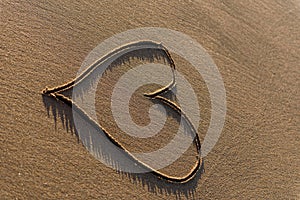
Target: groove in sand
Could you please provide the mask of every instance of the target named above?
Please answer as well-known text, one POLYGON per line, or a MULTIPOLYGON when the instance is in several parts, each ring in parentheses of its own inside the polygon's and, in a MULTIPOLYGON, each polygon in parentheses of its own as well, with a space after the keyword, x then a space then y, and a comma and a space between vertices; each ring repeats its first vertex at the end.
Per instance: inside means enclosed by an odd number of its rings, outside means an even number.
POLYGON ((65 103, 70 106, 77 112, 87 120, 91 125, 99 130, 101 130, 112 143, 124 151, 127 156, 143 167, 150 171, 150 173, 162 179, 172 182, 179 183, 183 183, 187 182, 191 180, 195 177, 197 173, 203 166, 203 160, 201 156, 201 145, 199 137, 197 132, 185 113, 173 102, 159 95, 164 93, 171 89, 176 84, 175 79, 175 64, 168 50, 161 43, 157 43, 152 41, 137 41, 139 42, 129 43, 122 46, 113 50, 92 64, 77 77, 69 82, 57 87, 51 88, 50 89, 46 87, 42 92, 43 96, 44 95, 50 96, 59 100, 65 103), (177 112, 188 125, 190 129, 195 136, 193 142, 196 146, 197 152, 197 161, 191 170, 186 176, 180 177, 170 176, 166 174, 152 168, 148 165, 144 163, 139 160, 133 155, 112 136, 104 127, 99 124, 94 120, 88 116, 86 112, 82 109, 71 99, 60 93, 72 88, 81 82, 89 76, 98 68, 105 64, 108 66, 114 61, 118 58, 125 54, 135 50, 139 50, 141 49, 153 49, 162 50, 167 58, 169 63, 172 70, 173 77, 171 82, 166 86, 151 93, 144 94, 145 97, 159 100, 177 112))

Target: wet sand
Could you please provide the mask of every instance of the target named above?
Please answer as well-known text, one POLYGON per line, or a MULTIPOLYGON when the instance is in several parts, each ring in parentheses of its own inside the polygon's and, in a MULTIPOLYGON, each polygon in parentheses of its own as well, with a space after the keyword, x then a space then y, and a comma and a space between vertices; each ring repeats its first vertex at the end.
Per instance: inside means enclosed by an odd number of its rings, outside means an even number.
MULTIPOLYGON (((113 1, 102 2, 94 1, 64 1, 32 2, 3 0, 0 4, 0 25, 1 29, 0 68, 1 74, 0 101, 1 105, 0 130, 1 137, 0 196, 4 199, 174 199, 178 198, 201 199, 299 199, 300 190, 299 123, 299 110, 300 12, 300 3, 296 1, 214 1, 174 1, 170 2, 132 1, 121 2, 113 1), (63 109, 65 113, 71 112, 66 106, 51 100, 44 101, 40 93, 45 86, 54 87, 73 79, 88 53, 101 42, 115 34, 130 29, 147 26, 168 28, 182 32, 197 40, 213 58, 223 78, 227 97, 227 117, 222 134, 216 146, 205 158, 205 173, 198 177, 191 183, 180 185, 166 183, 150 175, 135 175, 118 173, 97 160, 86 150, 66 123, 58 112, 63 109), (47 111, 47 104, 54 105, 58 108, 47 111)), ((130 150, 142 151, 141 147, 151 150, 166 144, 176 128, 176 122, 171 120, 162 133, 146 142, 141 140, 132 144, 132 139, 118 133, 116 125, 111 123, 112 117, 108 108, 109 92, 119 76, 130 65, 125 63, 118 70, 107 72, 107 77, 102 84, 104 90, 97 92, 99 98, 96 103, 101 111, 98 117, 130 150)), ((179 71, 189 76, 198 95, 201 112, 201 122, 198 130, 202 141, 210 119, 208 92, 201 77, 196 75, 179 56, 173 55, 179 71)), ((178 162, 165 170, 171 174, 180 174, 193 165, 188 152, 178 162)), ((137 108, 132 106, 132 115, 142 124, 147 124, 148 118, 139 119, 137 108)))

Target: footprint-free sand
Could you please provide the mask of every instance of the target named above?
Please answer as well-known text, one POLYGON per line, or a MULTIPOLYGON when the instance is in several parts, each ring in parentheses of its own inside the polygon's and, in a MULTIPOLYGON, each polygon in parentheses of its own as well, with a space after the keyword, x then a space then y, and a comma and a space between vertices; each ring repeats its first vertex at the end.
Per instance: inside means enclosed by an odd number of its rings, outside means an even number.
MULTIPOLYGON (((220 1, 216 0, 182 1, 66 1, 19 1, 5 0, 0 2, 0 143, 0 199, 174 199, 178 198, 199 199, 300 199, 300 156, 299 152, 300 140, 299 132, 300 78, 300 4, 299 0, 277 1, 270 0, 252 1, 220 1), (83 61, 89 52, 100 43, 114 34, 140 27, 161 27, 176 30, 188 35, 202 45, 211 56, 218 67, 223 79, 226 91, 227 113, 223 131, 215 147, 205 158, 205 173, 191 184, 169 184, 147 174, 139 176, 119 173, 94 158, 78 140, 67 121, 68 110, 65 105, 50 99, 45 100, 40 93, 46 86, 54 87, 74 79, 83 61), (48 111, 46 105, 51 105, 48 111)), ((134 63, 151 61, 134 60, 130 62, 119 63, 120 67, 107 72, 99 88, 96 104, 101 111, 98 118, 115 136, 132 150, 137 151, 155 149, 167 144, 176 128, 176 121, 170 119, 160 134, 146 141, 139 139, 133 141, 117 131, 117 126, 111 122, 112 115, 109 109, 109 94, 114 82, 134 63)), ((191 67, 178 56, 172 54, 179 71, 188 76, 198 96, 201 112, 201 119, 198 131, 202 141, 208 126, 210 117, 210 103, 208 91, 201 77, 196 75, 191 67)), ((185 174, 193 164, 192 147, 177 163, 163 170, 171 174, 185 174)), ((146 103, 137 96, 133 100, 131 109, 133 119, 145 126, 149 120, 146 116, 140 118, 140 112, 134 102, 146 103)))

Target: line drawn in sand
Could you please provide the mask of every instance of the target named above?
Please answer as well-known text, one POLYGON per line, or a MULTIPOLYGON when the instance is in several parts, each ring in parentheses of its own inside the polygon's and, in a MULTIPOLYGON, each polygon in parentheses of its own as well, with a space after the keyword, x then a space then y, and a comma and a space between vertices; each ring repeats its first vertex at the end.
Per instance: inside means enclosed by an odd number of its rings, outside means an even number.
MULTIPOLYGON (((186 183, 192 180, 199 172, 202 173, 204 169, 204 162, 201 156, 201 145, 198 133, 187 116, 176 103, 166 98, 162 95, 169 91, 176 86, 175 73, 175 64, 167 48, 163 44, 152 41, 138 41, 136 42, 129 43, 113 50, 102 57, 87 68, 78 76, 74 79, 60 86, 51 88, 46 88, 42 91, 42 95, 50 97, 65 103, 69 106, 88 123, 93 127, 112 144, 122 152, 122 155, 127 157, 133 164, 128 166, 133 167, 137 166, 144 169, 153 175, 168 182, 177 183, 186 183), (153 92, 145 93, 144 96, 150 100, 157 100, 180 115, 182 119, 194 136, 193 142, 195 145, 197 153, 196 157, 197 161, 188 174, 181 177, 171 176, 161 172, 151 167, 150 165, 143 162, 137 158, 131 153, 115 138, 109 133, 106 128, 93 119, 73 100, 62 93, 78 86, 95 73, 100 68, 112 64, 117 59, 127 53, 144 49, 148 49, 161 50, 165 55, 172 71, 172 81, 167 85, 153 92)), ((118 168, 122 172, 122 166, 118 168)), ((79 139, 83 140, 85 139, 81 138, 79 139)))

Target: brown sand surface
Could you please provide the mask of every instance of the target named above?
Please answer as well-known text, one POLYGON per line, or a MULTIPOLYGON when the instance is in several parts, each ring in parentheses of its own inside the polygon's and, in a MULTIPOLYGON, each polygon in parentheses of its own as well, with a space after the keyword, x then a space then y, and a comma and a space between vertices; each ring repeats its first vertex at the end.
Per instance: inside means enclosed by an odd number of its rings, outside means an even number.
MULTIPOLYGON (((0 199, 174 199, 178 198, 201 199, 300 199, 300 188, 300 125, 299 113, 300 97, 300 2, 296 0, 223 1, 219 0, 179 1, 67 1, 24 1, 2 0, 0 4, 0 70, 1 74, 0 101, 0 154, 1 158, 0 171, 0 199), (205 173, 194 182, 186 184, 169 184, 149 175, 136 176, 118 173, 94 158, 77 139, 61 120, 59 116, 54 116, 50 109, 48 116, 40 91, 46 86, 57 86, 74 78, 83 60, 92 49, 104 40, 117 33, 139 27, 162 27, 180 31, 190 36, 199 42, 213 58, 223 78, 227 97, 227 117, 222 134, 217 144, 205 159, 205 173)), ((134 142, 118 131, 108 107, 110 92, 117 79, 128 67, 129 63, 123 63, 118 69, 108 72, 97 94, 98 98, 96 104, 101 112, 97 112, 98 117, 127 148, 133 151, 152 150, 166 144, 176 129, 176 121, 170 119, 160 134, 146 142, 140 139, 134 142)), ((201 77, 196 77, 186 62, 174 55, 179 71, 189 76, 199 99, 199 105, 203 112, 199 131, 202 142, 210 119, 208 92, 201 77)), ((186 173, 193 163, 191 147, 176 163, 164 169, 169 174, 178 175, 186 173)), ((133 99, 131 110, 133 118, 140 124, 148 124, 149 118, 139 118, 140 113, 135 103, 143 100, 137 95, 133 99)), ((68 109, 56 102, 51 102, 58 104, 59 109, 68 109)))

